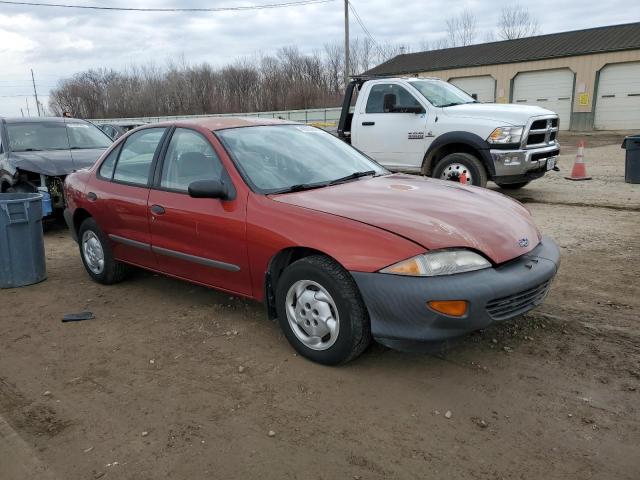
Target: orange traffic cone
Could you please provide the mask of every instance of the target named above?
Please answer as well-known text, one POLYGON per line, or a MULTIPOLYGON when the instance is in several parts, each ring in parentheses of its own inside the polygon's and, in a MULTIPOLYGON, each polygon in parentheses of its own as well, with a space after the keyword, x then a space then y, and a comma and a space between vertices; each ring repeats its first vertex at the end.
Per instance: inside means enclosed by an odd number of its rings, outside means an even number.
POLYGON ((459 177, 459 182, 462 184, 467 184, 468 182, 467 176, 465 172, 463 172, 459 177))
POLYGON ((584 161, 584 140, 581 140, 578 144, 578 150, 571 174, 570 176, 565 177, 565 179, 576 181, 585 180, 589 180, 592 178, 586 174, 586 167, 584 161))

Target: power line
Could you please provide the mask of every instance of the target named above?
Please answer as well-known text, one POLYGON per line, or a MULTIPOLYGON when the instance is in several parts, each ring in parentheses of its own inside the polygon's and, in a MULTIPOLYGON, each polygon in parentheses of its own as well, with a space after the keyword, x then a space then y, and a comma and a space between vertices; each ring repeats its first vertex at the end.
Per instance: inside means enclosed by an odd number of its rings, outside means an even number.
POLYGON ((24 6, 51 7, 95 10, 118 11, 141 12, 215 12, 236 11, 255 10, 281 8, 317 4, 328 3, 335 0, 303 0, 269 4, 231 7, 203 8, 138 8, 116 7, 91 6, 85 5, 55 4, 32 2, 8 1, 0 0, 0 4, 24 6))
POLYGON ((363 31, 371 41, 378 51, 382 54, 382 51, 378 43, 373 36, 366 27, 351 1, 348 2, 350 8, 356 19, 363 31))

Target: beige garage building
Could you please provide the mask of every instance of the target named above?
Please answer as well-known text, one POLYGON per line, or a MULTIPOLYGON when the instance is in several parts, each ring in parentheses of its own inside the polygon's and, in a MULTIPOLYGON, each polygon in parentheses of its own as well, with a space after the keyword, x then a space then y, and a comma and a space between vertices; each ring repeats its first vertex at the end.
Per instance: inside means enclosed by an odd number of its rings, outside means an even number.
POLYGON ((449 81, 484 102, 515 103, 539 105, 559 113, 562 129, 581 130, 640 129, 640 22, 560 33, 446 49, 400 55, 364 73, 371 76, 408 75, 440 78, 449 81))

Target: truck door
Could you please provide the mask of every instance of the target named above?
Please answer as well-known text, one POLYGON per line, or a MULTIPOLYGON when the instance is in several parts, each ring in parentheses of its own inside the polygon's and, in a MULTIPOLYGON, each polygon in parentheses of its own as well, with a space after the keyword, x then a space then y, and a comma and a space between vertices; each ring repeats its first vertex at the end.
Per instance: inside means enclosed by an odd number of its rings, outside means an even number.
POLYGON ((396 168, 421 166, 426 148, 426 131, 427 117, 425 108, 416 97, 401 85, 393 83, 377 83, 370 86, 366 100, 357 105, 358 111, 352 125, 352 142, 354 146, 384 165, 396 168), (419 109, 423 113, 414 113, 419 109))

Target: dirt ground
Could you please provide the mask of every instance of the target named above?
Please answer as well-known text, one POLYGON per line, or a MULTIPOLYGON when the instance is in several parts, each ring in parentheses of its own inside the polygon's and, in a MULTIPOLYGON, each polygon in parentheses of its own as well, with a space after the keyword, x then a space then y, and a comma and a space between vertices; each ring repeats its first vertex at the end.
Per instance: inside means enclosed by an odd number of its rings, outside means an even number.
POLYGON ((570 182, 563 179, 573 160, 571 149, 560 161, 561 172, 553 172, 513 195, 528 206, 542 230, 556 238, 562 249, 562 267, 546 304, 525 316, 471 335, 449 351, 437 356, 400 353, 375 345, 354 362, 339 368, 322 367, 295 355, 275 323, 267 321, 262 305, 141 271, 122 284, 105 288, 92 282, 83 270, 76 247, 63 228, 46 233, 48 280, 38 285, 0 292, 0 428, 4 417, 8 429, 0 446, 0 479, 37 478, 16 475, 27 458, 52 478, 63 479, 385 479, 639 479, 640 471, 640 186, 623 183, 623 158, 619 137, 587 149, 586 160, 592 182, 570 182), (62 315, 88 308, 96 320, 61 324, 62 315))

